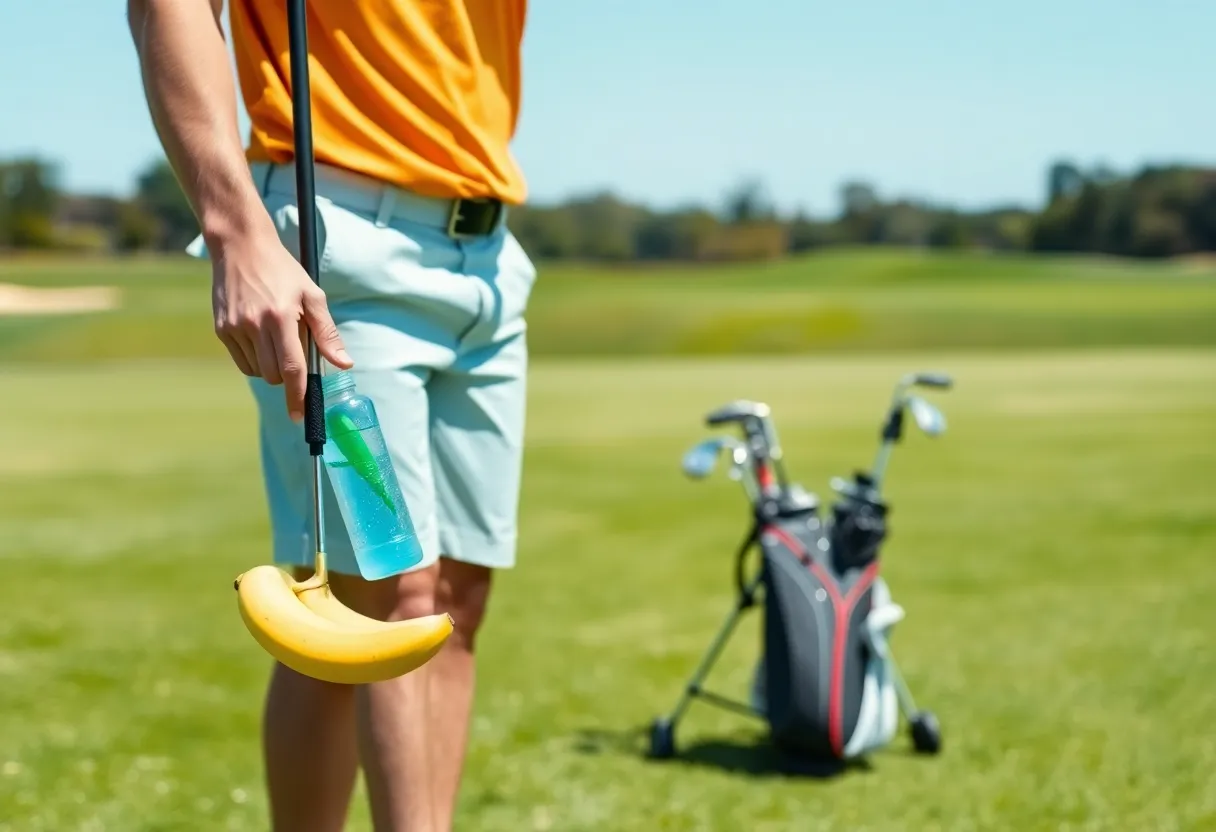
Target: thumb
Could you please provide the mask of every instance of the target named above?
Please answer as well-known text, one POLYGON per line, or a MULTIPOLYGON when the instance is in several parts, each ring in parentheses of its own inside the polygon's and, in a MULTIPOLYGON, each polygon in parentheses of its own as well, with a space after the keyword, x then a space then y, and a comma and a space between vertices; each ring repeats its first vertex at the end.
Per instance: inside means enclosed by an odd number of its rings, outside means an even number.
POLYGON ((337 327, 330 315, 323 290, 315 287, 305 292, 302 305, 306 323, 311 331, 319 351, 331 364, 342 369, 350 369, 354 362, 346 351, 337 327))

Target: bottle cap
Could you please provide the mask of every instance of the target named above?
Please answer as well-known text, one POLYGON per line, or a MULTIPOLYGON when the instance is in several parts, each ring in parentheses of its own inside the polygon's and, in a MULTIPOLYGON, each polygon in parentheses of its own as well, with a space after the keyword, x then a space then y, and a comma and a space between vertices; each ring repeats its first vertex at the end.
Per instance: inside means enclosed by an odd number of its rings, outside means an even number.
POLYGON ((327 398, 337 394, 355 389, 355 380, 353 374, 348 370, 339 370, 341 371, 331 372, 322 376, 322 389, 323 393, 327 398))

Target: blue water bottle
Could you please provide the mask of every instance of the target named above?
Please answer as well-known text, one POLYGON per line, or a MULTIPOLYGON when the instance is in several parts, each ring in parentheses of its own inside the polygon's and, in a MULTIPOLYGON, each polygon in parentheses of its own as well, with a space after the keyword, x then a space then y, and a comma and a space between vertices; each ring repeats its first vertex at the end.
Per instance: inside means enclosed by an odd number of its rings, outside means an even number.
POLYGON ((348 370, 328 373, 322 379, 325 408, 326 439, 322 457, 352 544, 360 573, 364 579, 375 580, 394 575, 421 562, 422 551, 384 440, 372 400, 357 391, 353 375, 348 370))

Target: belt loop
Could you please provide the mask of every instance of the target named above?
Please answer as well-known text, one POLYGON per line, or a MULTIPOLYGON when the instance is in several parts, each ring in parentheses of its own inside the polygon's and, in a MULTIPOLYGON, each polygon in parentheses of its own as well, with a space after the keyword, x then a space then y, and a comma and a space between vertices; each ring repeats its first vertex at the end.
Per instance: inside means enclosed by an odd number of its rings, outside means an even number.
POLYGON ((386 186, 382 189, 379 207, 375 223, 377 227, 385 228, 392 214, 396 200, 396 190, 392 187, 386 186))

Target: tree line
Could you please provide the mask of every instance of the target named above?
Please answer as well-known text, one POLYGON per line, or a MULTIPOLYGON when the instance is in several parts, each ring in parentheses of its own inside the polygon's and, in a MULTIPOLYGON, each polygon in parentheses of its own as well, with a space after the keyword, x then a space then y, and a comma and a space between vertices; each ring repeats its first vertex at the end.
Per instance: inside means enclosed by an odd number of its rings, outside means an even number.
MULTIPOLYGON (((1216 250, 1216 168, 1180 164, 1148 165, 1124 175, 1100 166, 1088 169, 1060 160, 1046 170, 1042 208, 1013 205, 967 211, 918 199, 884 198, 873 184, 854 180, 841 186, 838 210, 832 216, 784 215, 774 208, 759 181, 745 181, 729 191, 718 206, 696 205, 661 211, 607 192, 576 196, 557 204, 531 204, 511 210, 509 225, 531 256, 544 260, 579 260, 622 263, 640 261, 740 261, 770 259, 840 245, 895 245, 930 248, 1046 252, 1086 252, 1154 259, 1216 250)), ((37 249, 88 252, 180 251, 197 233, 197 222, 167 162, 158 158, 139 173, 129 196, 70 193, 60 187, 58 166, 46 159, 27 157, 0 161, 0 252, 37 249)))

